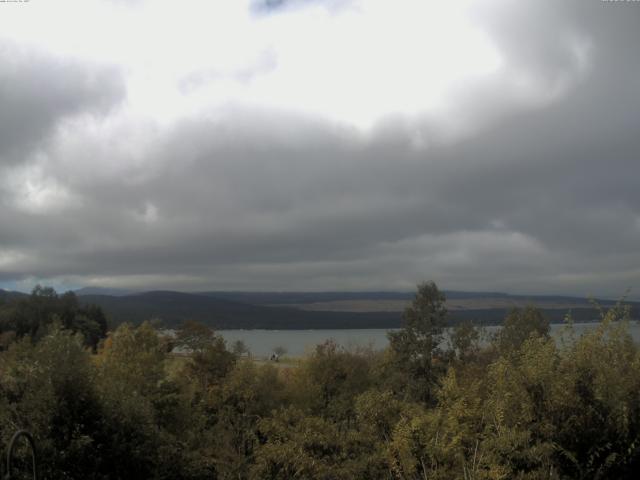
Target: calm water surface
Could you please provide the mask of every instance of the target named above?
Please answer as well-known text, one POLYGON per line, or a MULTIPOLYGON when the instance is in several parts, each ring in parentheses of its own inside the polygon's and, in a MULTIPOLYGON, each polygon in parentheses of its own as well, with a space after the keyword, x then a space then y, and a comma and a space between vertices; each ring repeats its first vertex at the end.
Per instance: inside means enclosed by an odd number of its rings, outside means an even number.
MULTIPOLYGON (((286 349, 288 356, 300 356, 313 350, 315 346, 331 339, 346 348, 366 347, 370 346, 376 350, 384 349, 388 344, 386 333, 390 330, 384 329, 328 329, 326 330, 222 330, 217 332, 227 341, 228 346, 238 340, 242 340, 254 356, 263 357, 269 356, 273 352, 274 348, 280 346, 286 349)), ((577 336, 595 327, 597 323, 577 323, 573 325, 577 336)), ((630 332, 635 341, 640 343, 640 324, 631 321, 630 332)), ((557 337, 564 326, 563 324, 553 324, 551 328, 552 334, 557 337)), ((490 335, 496 332, 501 327, 485 327, 486 333, 490 335)))

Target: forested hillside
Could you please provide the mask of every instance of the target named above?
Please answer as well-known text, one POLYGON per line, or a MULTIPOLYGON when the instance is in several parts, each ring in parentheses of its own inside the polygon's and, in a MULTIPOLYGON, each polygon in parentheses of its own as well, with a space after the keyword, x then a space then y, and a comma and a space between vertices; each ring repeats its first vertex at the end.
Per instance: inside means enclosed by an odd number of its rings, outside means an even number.
POLYGON ((6 340, 0 353, 0 438, 5 445, 17 428, 25 428, 35 435, 43 478, 52 479, 338 479, 633 479, 640 465, 640 351, 627 332, 628 311, 619 305, 602 312, 598 327, 578 339, 569 321, 560 342, 549 338, 549 320, 535 308, 513 310, 504 320, 504 328, 486 344, 480 341, 481 332, 470 323, 457 326, 446 349, 436 347, 449 318, 443 295, 433 283, 424 283, 403 315, 404 327, 390 335, 390 347, 386 351, 346 350, 329 341, 299 361, 266 365, 229 350, 222 339, 205 326, 188 321, 174 338, 163 337, 148 321, 137 327, 124 323, 106 336, 102 330, 95 351, 86 320, 101 318, 76 305, 73 299, 42 288, 16 306, 0 308, 0 327, 6 340), (178 356, 170 352, 178 345, 192 353, 178 356))
POLYGON ((168 327, 174 327, 186 320, 196 320, 217 329, 310 329, 333 328, 394 328, 400 326, 401 316, 398 312, 371 312, 367 313, 347 312, 313 312, 287 307, 265 306, 195 294, 167 291, 156 291, 124 296, 86 295, 79 297, 82 303, 99 305, 107 314, 114 325, 124 322, 141 323, 146 320, 155 319, 168 327))
MULTIPOLYGON (((138 324, 153 318, 168 327, 174 327, 186 320, 196 320, 216 329, 347 329, 370 328, 399 328, 402 324, 402 312, 410 302, 414 294, 403 292, 212 292, 190 293, 170 291, 153 291, 124 295, 107 295, 85 294, 78 296, 80 303, 98 305, 104 310, 112 325, 127 322, 138 324)), ((536 305, 542 310, 552 323, 561 323, 570 309, 576 322, 589 322, 598 318, 598 311, 585 299, 569 297, 541 296, 516 296, 499 293, 465 292, 449 292, 450 297, 448 304, 451 325, 470 320, 477 325, 499 325, 512 308, 536 305)), ((637 303, 631 303, 633 317, 637 319, 639 310, 637 303)), ((610 306, 615 302, 599 301, 603 306, 610 306)))

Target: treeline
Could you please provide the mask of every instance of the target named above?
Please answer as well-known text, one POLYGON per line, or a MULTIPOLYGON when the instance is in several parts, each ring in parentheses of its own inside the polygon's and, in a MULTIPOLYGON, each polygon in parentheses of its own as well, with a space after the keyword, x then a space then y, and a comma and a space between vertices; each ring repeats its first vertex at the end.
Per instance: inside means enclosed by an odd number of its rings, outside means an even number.
MULTIPOLYGON (((361 299, 365 300, 396 299, 406 300, 409 294, 385 292, 337 293, 326 292, 288 293, 266 292, 226 292, 190 293, 167 291, 154 291, 121 296, 97 295, 83 295, 79 297, 82 303, 99 305, 107 315, 113 325, 127 322, 138 324, 151 318, 158 318, 167 328, 176 328, 186 319, 198 321, 216 329, 325 329, 398 328, 402 326, 402 311, 370 311, 364 312, 342 311, 316 311, 300 309, 301 304, 347 299, 361 299)), ((568 307, 549 307, 550 302, 564 302, 573 306, 572 313, 576 322, 591 322, 598 318, 598 311, 586 300, 558 297, 534 297, 531 301, 547 301, 543 311, 552 323, 562 323, 568 307)), ((472 321, 475 325, 499 326, 511 307, 487 308, 479 305, 478 308, 455 309, 449 312, 450 325, 472 321)), ((514 297, 502 294, 450 292, 453 298, 486 299, 496 298, 526 304, 526 297, 514 297)), ((639 303, 631 303, 633 318, 640 318, 639 303)), ((611 305, 616 303, 604 300, 602 305, 611 305)), ((373 303, 372 308, 381 308, 373 303)))
POLYGON ((449 319, 443 296, 433 283, 424 283, 404 315, 404 328, 391 334, 386 351, 346 350, 329 341, 292 366, 264 365, 229 351, 221 338, 203 326, 188 322, 175 338, 162 337, 149 322, 136 327, 124 323, 93 347, 76 321, 65 324, 58 309, 40 317, 45 323, 15 336, 0 355, 0 436, 4 444, 18 427, 32 431, 39 446, 43 478, 114 479, 123 478, 190 479, 632 479, 640 467, 640 352, 629 335, 625 309, 618 306, 602 312, 600 324, 589 333, 577 338, 569 322, 559 341, 549 338, 549 322, 536 309, 513 310, 505 320, 503 329, 487 342, 482 331, 469 324, 457 325, 446 349, 437 347, 449 319), (169 352, 177 344, 189 349, 190 356, 175 356, 169 352))
POLYGON ((28 336, 32 341, 36 341, 47 333, 51 324, 58 323, 63 328, 72 332, 81 334, 85 345, 89 346, 95 351, 99 341, 107 335, 107 319, 102 309, 95 305, 81 305, 76 295, 70 291, 59 296, 53 288, 37 285, 29 296, 20 295, 13 298, 0 299, 0 349, 4 349, 15 340, 28 336))
POLYGON ((99 305, 108 315, 114 325, 127 322, 138 324, 151 318, 158 318, 166 327, 175 328, 187 319, 198 321, 216 329, 317 329, 348 328, 397 328, 401 324, 401 312, 329 312, 307 311, 291 307, 258 305, 200 294, 166 291, 153 291, 123 296, 93 295, 84 295, 79 298, 82 302, 99 305))

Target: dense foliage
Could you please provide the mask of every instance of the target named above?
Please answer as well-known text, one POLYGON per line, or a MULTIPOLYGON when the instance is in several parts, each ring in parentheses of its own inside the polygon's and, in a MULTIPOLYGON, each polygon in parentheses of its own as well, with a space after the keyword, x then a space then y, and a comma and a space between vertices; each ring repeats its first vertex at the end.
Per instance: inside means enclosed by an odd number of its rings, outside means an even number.
POLYGON ((62 328, 81 334, 85 345, 90 346, 95 350, 100 339, 105 337, 107 330, 107 321, 102 309, 94 305, 81 305, 73 292, 69 291, 59 296, 55 290, 49 287, 42 287, 38 285, 33 290, 30 296, 19 297, 14 301, 0 301, 0 349, 5 349, 13 340, 28 337, 35 342, 44 335, 52 324, 59 323, 62 328))
POLYGON ((604 312, 598 327, 578 338, 569 318, 561 339, 550 338, 548 322, 534 309, 514 310, 497 336, 488 339, 471 324, 458 325, 448 336, 448 348, 439 347, 448 319, 443 296, 432 282, 419 286, 415 300, 405 314, 405 328, 391 337, 387 351, 347 350, 329 341, 299 361, 264 363, 244 355, 244 348, 232 353, 219 336, 193 322, 185 323, 175 338, 164 337, 149 322, 139 326, 121 325, 100 342, 94 342, 83 318, 94 318, 76 307, 64 310, 66 298, 38 292, 26 304, 0 307, 2 332, 15 332, 0 355, 0 438, 5 444, 16 428, 28 428, 37 437, 44 478, 257 479, 557 479, 634 478, 640 466, 640 351, 629 335, 625 309, 617 307, 604 312), (182 347, 183 354, 170 353, 175 346, 182 347))

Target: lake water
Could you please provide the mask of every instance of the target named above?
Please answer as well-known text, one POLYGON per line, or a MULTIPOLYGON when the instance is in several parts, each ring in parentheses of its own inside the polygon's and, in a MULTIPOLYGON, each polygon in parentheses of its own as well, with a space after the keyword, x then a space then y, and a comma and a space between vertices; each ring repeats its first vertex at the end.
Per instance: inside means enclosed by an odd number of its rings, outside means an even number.
MULTIPOLYGON (((389 330, 385 329, 328 329, 326 330, 221 330, 217 332, 226 340, 229 347, 237 340, 242 340, 247 346, 253 355, 259 357, 268 357, 272 353, 274 348, 280 346, 286 349, 288 356, 301 356, 313 350, 315 346, 331 339, 346 348, 355 347, 371 347, 378 350, 384 349, 389 343, 386 335, 389 330)), ((597 323, 575 323, 574 327, 576 334, 579 335, 595 327, 597 323)), ((640 343, 640 324, 632 321, 630 325, 630 332, 635 341, 640 343)), ((553 324, 551 328, 552 335, 557 337, 564 326, 563 324, 553 324)), ((485 328, 487 334, 494 334, 500 327, 495 326, 485 328)))

